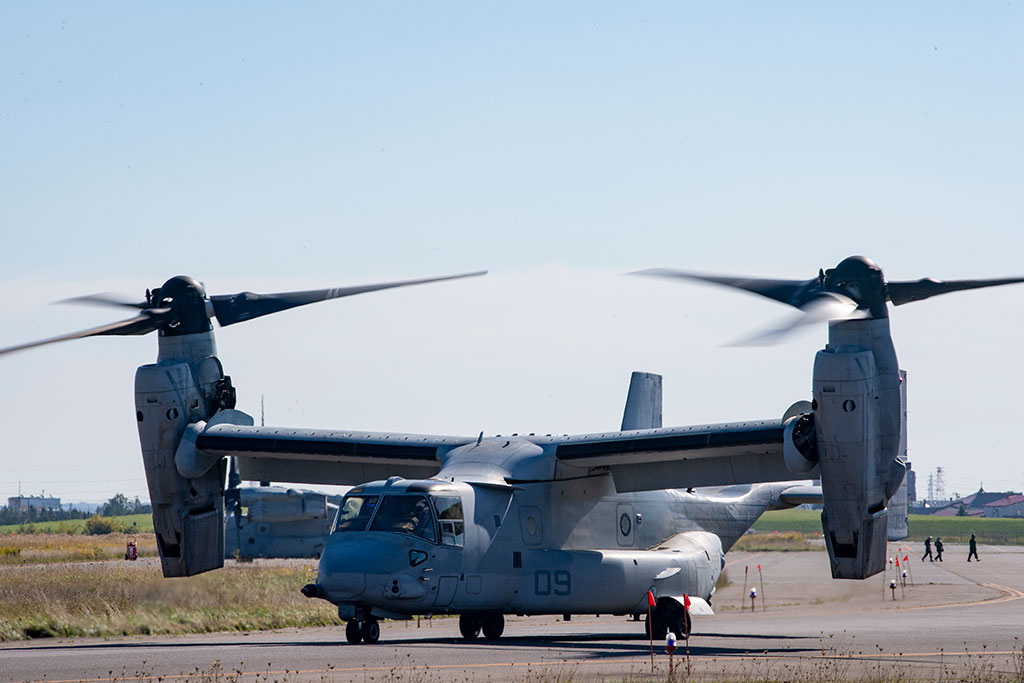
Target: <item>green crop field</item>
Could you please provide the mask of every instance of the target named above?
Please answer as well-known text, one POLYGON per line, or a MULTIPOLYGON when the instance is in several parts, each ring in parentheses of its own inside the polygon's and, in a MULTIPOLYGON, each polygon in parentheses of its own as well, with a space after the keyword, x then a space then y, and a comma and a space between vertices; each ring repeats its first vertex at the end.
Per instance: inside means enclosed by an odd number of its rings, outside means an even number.
MULTIPOLYGON (((80 534, 85 532, 86 519, 40 522, 32 524, 13 524, 0 526, 0 536, 8 536, 21 533, 39 533, 80 534)), ((136 530, 141 533, 154 531, 151 513, 120 516, 107 518, 115 521, 126 531, 136 525, 136 530)))
MULTIPOLYGON (((1024 519, 1009 519, 966 517, 941 517, 925 515, 910 515, 908 525, 908 541, 921 543, 927 536, 942 537, 945 542, 966 543, 973 531, 980 543, 998 545, 1024 545, 1024 519)), ((821 534, 820 511, 795 509, 791 510, 765 512, 752 529, 758 532, 798 532, 811 535, 821 534)))

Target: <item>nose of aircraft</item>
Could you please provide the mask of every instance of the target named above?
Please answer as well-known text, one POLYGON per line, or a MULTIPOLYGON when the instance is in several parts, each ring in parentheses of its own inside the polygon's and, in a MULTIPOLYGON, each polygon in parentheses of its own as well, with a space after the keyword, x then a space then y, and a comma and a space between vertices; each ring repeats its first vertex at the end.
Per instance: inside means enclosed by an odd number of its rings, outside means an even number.
POLYGON ((320 559, 318 583, 320 587, 318 597, 324 597, 332 602, 356 600, 366 591, 367 575, 385 575, 391 571, 388 548, 378 540, 361 539, 352 541, 346 540, 327 544, 320 559))

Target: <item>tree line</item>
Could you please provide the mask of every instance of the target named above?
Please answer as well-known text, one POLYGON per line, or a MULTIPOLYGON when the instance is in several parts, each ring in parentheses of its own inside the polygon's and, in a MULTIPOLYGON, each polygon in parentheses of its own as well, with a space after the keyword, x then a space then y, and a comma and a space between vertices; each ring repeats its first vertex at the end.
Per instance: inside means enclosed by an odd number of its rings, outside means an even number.
POLYGON ((33 506, 29 506, 25 509, 0 508, 0 525, 15 524, 29 524, 39 522, 86 519, 95 514, 105 517, 111 517, 135 514, 152 513, 152 506, 147 503, 142 503, 137 495, 133 501, 123 494, 117 493, 99 508, 95 513, 74 509, 65 510, 57 509, 38 509, 33 506))

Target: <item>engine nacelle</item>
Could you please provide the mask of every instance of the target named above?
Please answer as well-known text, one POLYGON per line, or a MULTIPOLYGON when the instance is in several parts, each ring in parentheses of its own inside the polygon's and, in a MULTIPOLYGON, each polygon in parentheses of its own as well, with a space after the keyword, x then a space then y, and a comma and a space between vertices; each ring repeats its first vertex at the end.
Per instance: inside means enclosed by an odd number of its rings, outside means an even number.
POLYGON ((212 332, 177 336, 161 336, 158 364, 140 366, 136 372, 135 391, 139 436, 153 511, 153 518, 164 577, 189 576, 223 566, 224 552, 224 491, 226 464, 223 459, 188 477, 182 475, 176 462, 176 457, 184 435, 191 424, 209 420, 218 410, 234 407, 234 393, 215 353, 212 332))
POLYGON ((886 319, 835 322, 830 325, 830 344, 815 357, 813 380, 815 435, 823 496, 822 524, 834 578, 862 579, 884 570, 888 530, 887 503, 902 481, 905 467, 898 458, 901 418, 900 377, 886 319))
POLYGON ((815 421, 812 405, 809 401, 798 401, 787 410, 783 417, 784 430, 783 439, 783 454, 786 467, 796 475, 809 478, 817 478, 821 475, 818 466, 819 457, 816 440, 815 421))

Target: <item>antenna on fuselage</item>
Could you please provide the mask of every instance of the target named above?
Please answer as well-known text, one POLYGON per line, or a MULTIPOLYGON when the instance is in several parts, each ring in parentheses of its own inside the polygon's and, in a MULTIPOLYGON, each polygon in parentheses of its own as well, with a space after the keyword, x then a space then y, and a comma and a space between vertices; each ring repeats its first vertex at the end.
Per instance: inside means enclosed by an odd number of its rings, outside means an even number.
POLYGON ((481 444, 484 432, 482 430, 479 434, 476 444, 478 446, 481 444))

